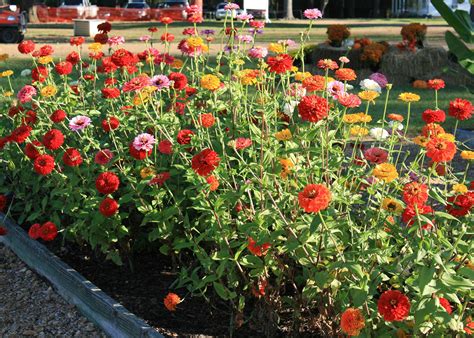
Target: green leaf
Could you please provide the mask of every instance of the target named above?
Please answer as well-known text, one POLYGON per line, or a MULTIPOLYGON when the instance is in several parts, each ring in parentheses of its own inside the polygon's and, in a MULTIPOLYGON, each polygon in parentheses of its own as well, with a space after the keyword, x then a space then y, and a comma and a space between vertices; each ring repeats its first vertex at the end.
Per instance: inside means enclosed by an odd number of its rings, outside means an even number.
POLYGON ((214 281, 213 286, 216 292, 222 299, 227 300, 229 299, 229 295, 228 291, 222 284, 215 282, 214 281))
POLYGON ((433 288, 428 286, 433 280, 433 276, 435 272, 435 268, 433 267, 427 267, 425 266, 421 268, 418 280, 418 286, 420 290, 420 292, 423 296, 431 294, 433 292, 433 288))

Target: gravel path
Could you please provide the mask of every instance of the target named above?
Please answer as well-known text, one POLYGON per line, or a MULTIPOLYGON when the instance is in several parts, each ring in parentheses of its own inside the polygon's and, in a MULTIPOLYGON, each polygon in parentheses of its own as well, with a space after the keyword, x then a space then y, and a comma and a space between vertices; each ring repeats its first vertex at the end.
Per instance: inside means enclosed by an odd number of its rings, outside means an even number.
POLYGON ((0 337, 82 337, 93 338, 106 336, 84 317, 78 311, 74 306, 69 304, 56 293, 49 284, 31 270, 8 248, 0 243, 0 337))

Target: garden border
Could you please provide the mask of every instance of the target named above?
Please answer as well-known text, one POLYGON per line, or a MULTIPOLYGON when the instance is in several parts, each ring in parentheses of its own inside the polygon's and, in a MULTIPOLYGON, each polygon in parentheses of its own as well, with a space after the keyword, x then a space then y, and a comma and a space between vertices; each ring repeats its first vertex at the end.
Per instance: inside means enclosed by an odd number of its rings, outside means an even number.
POLYGON ((150 326, 146 322, 129 311, 123 306, 100 289, 74 269, 69 266, 40 243, 29 238, 25 231, 4 214, 0 212, 0 225, 4 225, 7 230, 7 236, 0 236, 0 241, 12 249, 18 257, 32 269, 52 283, 58 293, 68 302, 76 306, 84 316, 99 327, 108 335, 115 338, 137 337, 144 338, 163 338, 165 337, 150 326))

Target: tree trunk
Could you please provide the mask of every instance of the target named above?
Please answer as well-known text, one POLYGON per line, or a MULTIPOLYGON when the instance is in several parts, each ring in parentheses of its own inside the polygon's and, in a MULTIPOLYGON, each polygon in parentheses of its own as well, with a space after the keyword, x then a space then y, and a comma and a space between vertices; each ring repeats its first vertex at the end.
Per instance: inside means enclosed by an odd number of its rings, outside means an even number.
POLYGON ((295 18, 293 14, 293 0, 286 0, 284 1, 285 17, 283 18, 290 20, 296 19, 295 18))

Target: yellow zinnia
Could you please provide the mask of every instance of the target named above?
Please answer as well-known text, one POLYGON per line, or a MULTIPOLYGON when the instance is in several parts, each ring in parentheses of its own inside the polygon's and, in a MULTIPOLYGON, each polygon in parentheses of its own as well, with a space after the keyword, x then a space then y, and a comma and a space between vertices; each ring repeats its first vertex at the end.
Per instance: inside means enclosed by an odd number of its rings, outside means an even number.
POLYGON ((440 133, 442 134, 438 134, 437 137, 444 140, 451 142, 455 142, 455 136, 453 134, 447 133, 440 133))
POLYGON ((360 115, 358 114, 345 114, 343 117, 343 122, 346 123, 350 124, 362 122, 360 120, 360 115))
POLYGON ((359 98, 360 98, 365 101, 373 102, 380 94, 378 92, 369 90, 365 90, 363 91, 358 93, 359 98))
POLYGON ((426 147, 426 146, 430 139, 424 136, 421 135, 414 138, 413 137, 413 142, 418 145, 422 147, 426 147))
POLYGON ((382 203, 382 208, 387 211, 398 215, 402 213, 403 209, 402 205, 395 200, 391 198, 384 198, 383 202, 382 203))
POLYGON ((350 128, 350 135, 353 136, 364 136, 368 134, 369 133, 368 129, 360 126, 355 126, 350 128))
POLYGON ((43 65, 45 65, 49 63, 53 62, 53 60, 52 56, 48 55, 49 56, 43 56, 38 58, 38 63, 39 63, 43 65))
POLYGON ((463 159, 468 160, 474 160, 474 151, 471 151, 466 150, 462 151, 460 155, 463 159))
POLYGON ((193 37, 195 36, 188 38, 186 41, 188 45, 189 46, 194 48, 203 46, 204 44, 203 40, 199 37, 193 37))
POLYGON ((97 52, 96 53, 101 51, 102 49, 102 44, 100 43, 95 43, 97 42, 89 44, 88 49, 93 52, 97 52))
POLYGON ((279 54, 283 53, 284 51, 284 46, 280 44, 276 43, 270 43, 268 47, 268 50, 274 53, 279 54))
POLYGON ((40 92, 42 97, 49 97, 53 96, 57 93, 57 89, 56 87, 51 85, 46 85, 48 86, 43 87, 40 92))
POLYGON ((0 54, 0 62, 2 61, 6 61, 9 57, 9 55, 5 53, 6 54, 0 54))
POLYGON ((11 91, 7 91, 3 93, 4 97, 9 97, 13 96, 14 93, 11 91))
POLYGON ((399 99, 405 102, 416 102, 420 100, 420 96, 414 93, 408 92, 404 92, 399 95, 399 99))
POLYGON ((395 166, 389 163, 381 163, 383 164, 379 164, 374 168, 372 173, 375 177, 384 181, 387 183, 391 182, 398 178, 398 174, 395 166))
POLYGON ((297 72, 295 75, 295 80, 301 82, 305 80, 305 79, 310 77, 312 76, 310 72, 297 72))
POLYGON ((200 84, 202 88, 207 89, 211 91, 214 91, 220 88, 220 85, 221 83, 218 77, 214 75, 210 74, 206 75, 204 75, 201 79, 200 84))
POLYGON ((456 184, 452 186, 452 191, 456 193, 463 194, 468 192, 468 189, 466 185, 462 184, 456 184))
POLYGON ((292 134, 290 130, 289 129, 285 129, 281 131, 275 133, 275 137, 280 141, 286 141, 291 139, 292 138, 292 134))
POLYGON ((280 174, 281 177, 285 179, 287 178, 287 177, 291 172, 292 168, 294 168, 294 164, 290 159, 282 158, 280 160, 281 167, 282 165, 282 170, 280 174))
POLYGON ((359 117, 360 122, 363 123, 368 123, 372 121, 372 117, 370 115, 363 113, 357 113, 357 114, 359 117))
POLYGON ((11 70, 7 70, 5 71, 4 71, 0 73, 0 77, 8 77, 12 75, 13 75, 13 71, 11 70))
POLYGON ((152 167, 146 167, 142 169, 141 168, 140 175, 142 179, 146 179, 147 178, 155 175, 156 174, 156 170, 152 167))

